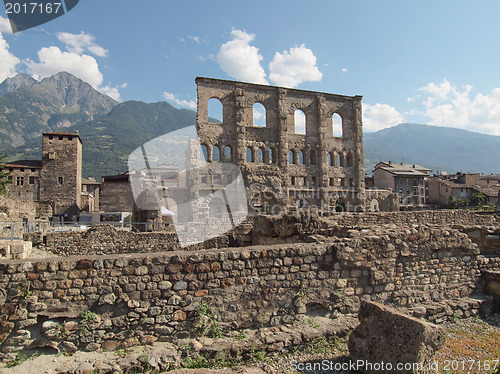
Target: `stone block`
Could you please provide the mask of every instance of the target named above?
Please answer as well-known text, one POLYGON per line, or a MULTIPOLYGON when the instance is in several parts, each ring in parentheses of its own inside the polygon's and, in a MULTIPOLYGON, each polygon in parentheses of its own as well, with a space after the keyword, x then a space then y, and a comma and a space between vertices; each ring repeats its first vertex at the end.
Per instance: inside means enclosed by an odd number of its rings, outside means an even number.
MULTIPOLYGON (((382 362, 386 363, 384 370, 378 370, 377 373, 423 373, 429 366, 434 355, 445 344, 445 332, 443 328, 404 314, 392 308, 370 301, 363 301, 359 311, 360 324, 350 336, 348 345, 352 361, 362 360, 366 362, 374 364, 382 362), (400 364, 422 364, 422 370, 413 370, 394 369, 400 364), (393 370, 388 370, 390 364, 393 370)), ((375 372, 368 370, 360 370, 365 373, 375 372)))

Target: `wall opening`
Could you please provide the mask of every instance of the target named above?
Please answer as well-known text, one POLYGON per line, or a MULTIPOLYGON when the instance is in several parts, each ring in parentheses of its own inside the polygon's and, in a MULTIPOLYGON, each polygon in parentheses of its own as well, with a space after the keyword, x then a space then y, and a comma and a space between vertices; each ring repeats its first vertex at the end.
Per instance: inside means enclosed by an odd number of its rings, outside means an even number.
POLYGON ((256 102, 253 106, 253 126, 258 127, 267 127, 266 109, 264 105, 262 103, 256 102))
POLYGON ((336 137, 342 137, 343 135, 343 120, 339 113, 334 113, 332 117, 333 136, 336 137))
POLYGON ((230 146, 225 146, 224 151, 224 162, 232 162, 232 150, 230 146))
POLYGON ((275 151, 274 148, 269 148, 268 151, 268 163, 274 163, 275 161, 275 154, 274 156, 275 151))
POLYGON ((289 152, 289 164, 295 164, 295 160, 296 162, 294 153, 291 149, 289 152))
POLYGON ((257 162, 259 163, 263 163, 264 161, 264 151, 262 147, 259 147, 257 151, 257 162))
POLYGON ((208 148, 205 144, 201 144, 200 149, 201 147, 201 151, 200 153, 202 161, 209 161, 208 158, 208 148))
POLYGON ((216 99, 215 97, 208 100, 208 122, 211 123, 222 123, 223 121, 223 105, 221 101, 217 98, 216 99))
POLYGON ((246 161, 249 162, 254 162, 253 156, 253 152, 251 148, 249 147, 247 147, 246 150, 246 161))
POLYGON ((294 114, 294 133, 296 134, 300 134, 305 135, 306 133, 306 117, 305 113, 301 110, 297 109, 294 114))
POLYGON ((220 162, 221 160, 221 154, 220 149, 218 145, 214 145, 212 152, 212 160, 216 162, 220 162))
POLYGON ((300 165, 304 165, 304 153, 303 151, 299 151, 298 156, 298 162, 300 165))

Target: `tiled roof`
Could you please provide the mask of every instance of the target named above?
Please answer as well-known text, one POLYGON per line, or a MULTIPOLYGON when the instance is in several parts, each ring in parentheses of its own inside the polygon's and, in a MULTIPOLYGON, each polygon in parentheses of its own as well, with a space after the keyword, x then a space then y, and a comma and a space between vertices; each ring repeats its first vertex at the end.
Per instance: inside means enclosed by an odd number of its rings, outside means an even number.
POLYGON ((4 167, 17 168, 41 168, 42 166, 42 161, 40 160, 19 160, 15 161, 12 161, 14 162, 4 164, 4 167))
POLYGON ((416 164, 391 163, 385 162, 379 162, 375 167, 375 169, 380 169, 388 172, 395 175, 404 176, 428 176, 431 170, 416 164))

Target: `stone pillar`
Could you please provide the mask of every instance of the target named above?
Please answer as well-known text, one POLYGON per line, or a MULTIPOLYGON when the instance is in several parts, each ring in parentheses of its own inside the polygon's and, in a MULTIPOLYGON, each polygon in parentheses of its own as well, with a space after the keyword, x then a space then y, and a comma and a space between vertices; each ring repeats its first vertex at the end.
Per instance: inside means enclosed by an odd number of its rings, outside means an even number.
POLYGON ((356 201, 357 199, 357 204, 364 207, 365 205, 365 193, 364 170, 363 136, 362 115, 362 104, 361 102, 362 96, 355 96, 353 101, 354 125, 354 133, 356 144, 356 152, 354 161, 354 165, 356 169, 355 174, 355 179, 354 184, 357 192, 356 201))
POLYGON ((240 164, 246 162, 246 154, 245 135, 246 131, 245 114, 245 103, 244 90, 241 88, 236 88, 234 92, 235 96, 235 113, 236 119, 235 128, 236 148, 234 151, 235 160, 234 161, 235 164, 240 164))

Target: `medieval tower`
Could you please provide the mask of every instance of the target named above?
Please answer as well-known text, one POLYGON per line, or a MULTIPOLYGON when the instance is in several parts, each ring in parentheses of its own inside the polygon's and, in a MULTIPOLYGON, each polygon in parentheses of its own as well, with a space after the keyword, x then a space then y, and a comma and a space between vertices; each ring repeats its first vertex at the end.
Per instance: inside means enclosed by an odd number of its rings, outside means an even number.
POLYGON ((78 133, 59 132, 43 133, 42 154, 42 166, 40 182, 40 201, 48 203, 52 206, 54 214, 78 215, 81 205, 82 146, 82 143, 78 133))

